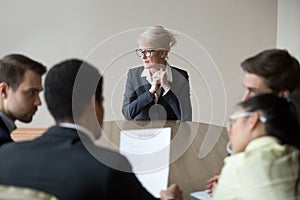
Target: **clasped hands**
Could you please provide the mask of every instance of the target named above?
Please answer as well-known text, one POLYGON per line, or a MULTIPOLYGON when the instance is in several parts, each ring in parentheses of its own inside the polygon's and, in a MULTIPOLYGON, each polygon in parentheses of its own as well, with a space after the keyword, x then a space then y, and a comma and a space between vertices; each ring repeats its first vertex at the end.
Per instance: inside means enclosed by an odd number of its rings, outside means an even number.
POLYGON ((149 91, 152 95, 153 94, 161 87, 165 90, 163 91, 168 91, 170 88, 167 78, 167 76, 166 71, 162 71, 162 69, 159 70, 161 71, 156 71, 152 76, 152 78, 151 87, 149 91))

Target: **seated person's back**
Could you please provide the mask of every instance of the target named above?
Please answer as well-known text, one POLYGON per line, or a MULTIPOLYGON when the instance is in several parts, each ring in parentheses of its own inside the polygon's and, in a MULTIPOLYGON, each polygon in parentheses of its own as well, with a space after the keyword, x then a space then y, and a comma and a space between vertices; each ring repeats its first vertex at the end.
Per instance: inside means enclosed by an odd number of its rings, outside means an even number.
MULTIPOLYGON (((25 142, 4 144, 0 149, 0 158, 3 162, 0 165, 0 184, 29 187, 43 191, 53 195, 62 200, 109 199, 155 199, 152 195, 145 190, 135 176, 131 171, 131 167, 127 159, 119 154, 96 146, 94 144, 95 140, 100 137, 104 111, 102 103, 103 99, 102 94, 102 78, 97 69, 87 63, 80 60, 72 59, 60 63, 51 68, 47 75, 45 82, 45 97, 48 108, 51 114, 55 118, 56 125, 47 130, 41 137, 34 140, 25 142)), ((168 190, 161 193, 162 200, 168 197, 174 197, 181 198, 181 192, 177 186, 172 185, 168 190)))

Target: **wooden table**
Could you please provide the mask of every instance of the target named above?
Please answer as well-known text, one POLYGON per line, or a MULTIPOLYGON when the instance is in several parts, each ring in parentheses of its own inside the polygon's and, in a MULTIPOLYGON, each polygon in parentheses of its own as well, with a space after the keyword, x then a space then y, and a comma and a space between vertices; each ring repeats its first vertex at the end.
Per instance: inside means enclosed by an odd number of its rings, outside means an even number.
POLYGON ((169 184, 173 183, 177 183, 183 191, 185 200, 194 199, 189 195, 192 192, 204 189, 206 185, 206 181, 216 173, 220 171, 223 165, 223 159, 227 156, 226 145, 228 141, 228 136, 225 128, 218 126, 194 122, 164 121, 132 121, 123 120, 119 121, 104 122, 104 129, 100 140, 99 141, 98 145, 118 151, 118 149, 120 138, 120 131, 130 129, 156 128, 167 127, 171 127, 171 136, 172 140, 170 148, 170 161, 169 184), (206 137, 206 146, 201 147, 204 143, 206 137))
MULTIPOLYGON (((97 143, 98 145, 118 151, 121 130, 152 128, 171 127, 171 137, 172 139, 170 147, 170 161, 169 184, 177 183, 183 191, 184 200, 193 199, 189 194, 192 192, 204 189, 208 179, 216 173, 220 171, 223 165, 223 160, 227 155, 226 146, 228 139, 226 129, 223 127, 195 122, 163 121, 135 121, 121 120, 119 121, 110 121, 104 122, 103 131, 101 138, 97 143)), ((14 139, 17 141, 32 139, 42 134, 46 128, 20 128, 12 134, 14 139)))

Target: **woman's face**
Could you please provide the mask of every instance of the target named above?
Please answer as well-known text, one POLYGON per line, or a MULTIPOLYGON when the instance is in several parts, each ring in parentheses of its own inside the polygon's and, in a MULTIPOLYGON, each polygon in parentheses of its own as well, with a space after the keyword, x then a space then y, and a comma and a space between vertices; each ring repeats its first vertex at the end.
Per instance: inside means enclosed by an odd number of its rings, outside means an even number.
POLYGON ((251 132, 252 130, 250 125, 249 127, 250 120, 252 113, 247 112, 243 109, 239 109, 239 110, 233 113, 229 118, 227 129, 231 143, 231 146, 234 153, 236 153, 243 152, 248 144, 252 139, 251 132))
POLYGON ((167 53, 167 51, 161 50, 154 50, 148 49, 141 47, 140 48, 143 53, 145 50, 151 50, 150 56, 146 56, 145 53, 142 54, 141 58, 143 62, 144 67, 147 69, 154 68, 159 70, 161 68, 165 65, 165 60, 167 53))

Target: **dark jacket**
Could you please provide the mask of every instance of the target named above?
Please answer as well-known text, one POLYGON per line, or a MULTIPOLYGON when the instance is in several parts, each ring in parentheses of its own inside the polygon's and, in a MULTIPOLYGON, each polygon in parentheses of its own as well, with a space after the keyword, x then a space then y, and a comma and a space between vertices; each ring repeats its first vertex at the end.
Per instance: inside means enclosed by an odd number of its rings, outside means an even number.
POLYGON ((10 133, 6 125, 1 117, 0 118, 0 146, 5 143, 12 142, 13 142, 12 137, 11 139, 10 133))
POLYGON ((126 119, 142 120, 159 119, 169 120, 192 121, 192 110, 191 105, 190 94, 189 77, 186 71, 173 67, 171 67, 173 81, 169 83, 171 88, 167 94, 163 96, 163 88, 159 95, 157 105, 155 102, 149 91, 151 84, 147 81, 145 77, 140 77, 145 67, 141 66, 141 67, 134 68, 129 70, 127 75, 127 79, 123 101, 122 112, 126 119))
POLYGON ((131 171, 131 167, 127 159, 119 154, 99 147, 94 146, 91 140, 84 134, 73 129, 54 126, 47 131, 44 135, 32 141, 23 142, 4 145, 0 149, 0 159, 4 161, 0 165, 0 184, 4 184, 20 186, 24 186, 40 190, 54 195, 62 200, 66 200, 117 199, 133 199, 140 200, 155 199, 142 186, 133 173, 129 173, 117 170, 120 169, 127 171, 131 171))

